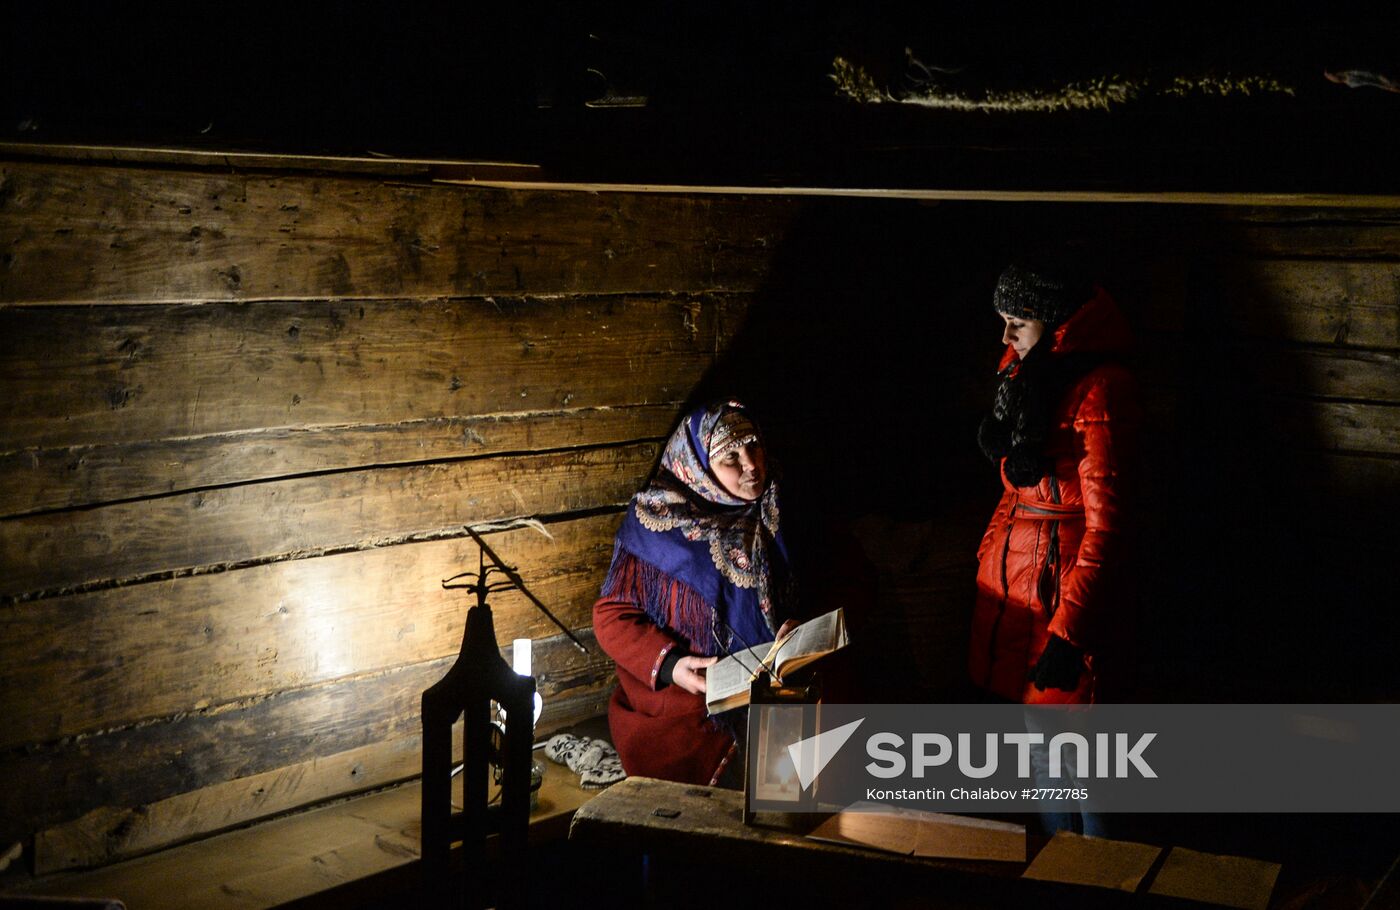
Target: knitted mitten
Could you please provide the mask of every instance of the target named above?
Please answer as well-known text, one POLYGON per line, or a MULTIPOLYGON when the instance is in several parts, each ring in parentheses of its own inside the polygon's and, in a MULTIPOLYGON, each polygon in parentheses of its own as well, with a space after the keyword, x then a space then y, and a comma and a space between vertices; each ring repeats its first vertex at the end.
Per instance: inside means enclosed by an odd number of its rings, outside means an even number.
POLYGON ((545 743, 544 750, 546 757, 557 763, 568 765, 572 768, 573 763, 576 759, 589 744, 589 739, 562 733, 552 737, 545 743))
POLYGON ((623 779, 627 776, 623 770, 619 759, 615 755, 610 758, 604 758, 594 767, 583 772, 580 776, 580 784, 585 789, 602 789, 623 779))

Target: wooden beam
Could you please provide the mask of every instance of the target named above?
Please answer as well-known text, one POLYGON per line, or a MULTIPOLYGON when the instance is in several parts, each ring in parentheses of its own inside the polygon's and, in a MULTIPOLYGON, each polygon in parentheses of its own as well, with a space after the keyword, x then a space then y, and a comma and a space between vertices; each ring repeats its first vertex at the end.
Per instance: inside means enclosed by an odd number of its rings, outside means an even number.
POLYGON ((1292 399, 1279 399, 1260 403, 1261 420, 1265 425, 1276 427, 1281 436, 1286 436, 1291 445, 1299 448, 1395 456, 1400 455, 1400 407, 1347 402, 1320 402, 1292 399))
POLYGON ((1235 340, 1224 346, 1219 356, 1224 363, 1205 364, 1188 340, 1181 335, 1152 335, 1141 339, 1140 352, 1134 362, 1144 382, 1163 389, 1178 388, 1190 379, 1187 370, 1228 370, 1230 375, 1219 387, 1221 394, 1247 394, 1282 395, 1314 401, 1342 401, 1400 405, 1400 353, 1351 348, 1308 346, 1257 338, 1235 340))
MULTIPOLYGON (((181 794, 385 742, 401 741, 420 732, 420 693, 443 676, 456 657, 418 663, 390 671, 315 686, 87 736, 68 738, 44 747, 0 753, 0 773, 11 786, 0 831, 7 843, 78 818, 103 807, 134 809, 181 794)), ((611 664, 588 632, 584 637, 592 653, 584 658, 562 634, 537 643, 535 659, 546 715, 540 723, 554 726, 595 714, 606 702, 611 664)), ((321 770, 351 790, 360 788, 343 777, 334 761, 321 770)), ((327 788, 312 789, 321 796, 327 788)))
MULTIPOLYGON (((190 906, 220 910, 258 910, 277 907, 340 907, 400 901, 418 885, 420 786, 417 782, 254 826, 91 872, 57 876, 16 889, 26 894, 75 897, 103 894, 120 898, 133 908, 184 910, 190 906)), ((540 807, 531 813, 530 843, 563 839, 575 809, 598 792, 582 789, 565 767, 548 764, 540 794, 540 807)), ((167 816, 165 806, 152 806, 153 816, 167 816)), ((145 817, 133 813, 132 826, 141 827, 145 817)), ((59 853, 47 851, 39 855, 58 859, 59 853)), ((91 836, 102 837, 105 832, 93 828, 91 836)))
POLYGON ((649 444, 355 471, 210 490, 75 511, 31 515, 0 522, 0 564, 7 568, 0 582, 0 596, 25 599, 149 580, 168 574, 185 575, 436 537, 462 536, 462 525, 519 516, 548 516, 577 511, 616 508, 627 502, 652 469, 659 447, 649 444))
MULTIPOLYGON (((0 713, 8 719, 0 732, 0 748, 43 742, 80 733, 213 708, 245 699, 457 654, 470 598, 459 590, 442 590, 440 580, 477 565, 477 548, 470 539, 453 539, 348 553, 17 604, 5 608, 0 628, 0 713)), ((491 546, 521 572, 532 590, 569 628, 586 628, 611 556, 618 513, 548 524, 549 539, 531 527, 491 535, 491 546)), ((504 643, 518 637, 548 638, 558 629, 518 592, 508 591, 492 596, 497 632, 504 643)))
POLYGON ((113 164, 131 164, 224 170, 304 171, 408 178, 429 176, 435 166, 471 167, 474 173, 499 176, 538 176, 542 168, 533 164, 382 155, 351 156, 337 155, 316 155, 169 147, 0 141, 0 157, 113 164))
POLYGON ((684 195, 539 194, 492 188, 405 184, 368 179, 170 171, 14 161, 0 163, 0 302, 19 304, 226 300, 388 298, 504 294, 624 293, 687 290, 755 290, 797 209, 780 203, 756 209, 744 200, 684 195))
POLYGON ((331 428, 682 400, 737 330, 748 300, 705 296, 523 298, 234 304, 0 309, 0 370, 8 392, 0 401, 0 439, 5 450, 151 442, 273 428, 331 428))
POLYGON ((1319 208, 1400 209, 1400 195, 1388 194, 1229 191, 1075 190, 1012 190, 989 187, 948 188, 794 185, 770 186, 751 184, 732 184, 584 182, 497 178, 465 179, 439 178, 436 183, 517 190, 623 194, 667 194, 800 197, 857 198, 930 201, 971 201, 1001 203, 1078 203, 1294 207, 1319 208))
POLYGON ((1231 263, 1222 272, 1225 282, 1224 295, 1230 305, 1232 327, 1242 334, 1318 344, 1400 350, 1400 262, 1344 262, 1321 260, 1265 260, 1231 263))
MULTIPOLYGON (((385 786, 421 775, 421 738, 416 734, 399 739, 369 745, 217 784, 134 807, 101 806, 72 821, 36 833, 34 847, 34 872, 38 874, 102 865, 339 796, 385 786)), ((460 758, 460 736, 453 737, 460 758)))
POLYGON ((382 466, 499 454, 616 444, 664 438, 676 420, 680 402, 649 405, 589 408, 496 416, 427 418, 387 424, 334 427, 283 427, 152 441, 22 450, 0 454, 0 517, 149 497, 197 489, 359 467, 382 466))
POLYGON ((908 199, 942 201, 1143 203, 1186 205, 1278 207, 1400 208, 1400 195, 1380 193, 1237 192, 1220 191, 1113 191, 1092 189, 1051 191, 1001 190, 993 186, 959 187, 936 184, 936 175, 924 185, 862 186, 836 186, 825 184, 685 181, 657 182, 589 181, 557 177, 537 163, 483 161, 415 156, 366 156, 298 155, 231 150, 225 151, 168 147, 12 142, 0 142, 0 157, 103 163, 158 165, 244 171, 306 171, 419 179, 430 177, 440 184, 558 192, 823 197, 908 199))
MULTIPOLYGON (((1400 209, 1264 208, 1232 209, 1222 213, 1225 230, 1204 232, 1196 240, 1213 245, 1223 244, 1233 252, 1265 259, 1363 260, 1400 258, 1400 209)), ((1209 254, 1210 249, 1200 248, 1202 253, 1209 254)))

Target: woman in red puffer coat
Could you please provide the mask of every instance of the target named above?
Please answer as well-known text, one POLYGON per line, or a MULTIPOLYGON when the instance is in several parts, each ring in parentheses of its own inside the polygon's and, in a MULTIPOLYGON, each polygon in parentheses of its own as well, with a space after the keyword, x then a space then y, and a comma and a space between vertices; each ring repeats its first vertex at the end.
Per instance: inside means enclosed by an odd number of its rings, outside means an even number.
POLYGON ((979 429, 979 444, 1000 470, 1004 491, 981 542, 969 664, 972 680, 996 697, 1026 703, 1086 703, 1113 699, 1124 677, 1124 651, 1131 622, 1128 531, 1132 508, 1126 487, 1133 475, 1139 413, 1135 383, 1119 358, 1131 348, 1131 333, 1119 308, 1101 287, 1078 287, 1043 266, 1012 265, 999 277, 993 304, 1004 321, 1004 352, 994 407, 979 429))

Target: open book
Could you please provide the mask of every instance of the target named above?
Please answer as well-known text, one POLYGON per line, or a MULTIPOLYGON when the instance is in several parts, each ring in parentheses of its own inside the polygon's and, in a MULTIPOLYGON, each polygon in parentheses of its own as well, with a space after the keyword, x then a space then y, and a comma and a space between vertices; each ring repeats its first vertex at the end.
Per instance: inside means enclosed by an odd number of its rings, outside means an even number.
POLYGON ((779 640, 732 653, 712 665, 706 673, 707 712, 712 715, 749 704, 751 682, 760 666, 776 674, 779 678, 845 646, 848 642, 843 610, 838 609, 804 623, 779 640))

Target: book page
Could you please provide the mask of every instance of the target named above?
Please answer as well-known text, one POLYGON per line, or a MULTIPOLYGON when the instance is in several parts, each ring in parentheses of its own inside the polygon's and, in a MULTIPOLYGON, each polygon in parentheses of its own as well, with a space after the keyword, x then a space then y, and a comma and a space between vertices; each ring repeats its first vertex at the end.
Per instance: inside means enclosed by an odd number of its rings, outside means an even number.
POLYGON ((768 652, 769 644, 765 644, 731 654, 717 662, 706 671, 706 702, 710 705, 740 693, 748 693, 753 677, 753 673, 768 652))
POLYGON ((782 669, 784 663, 807 656, 825 654, 846 644, 844 614, 839 608, 801 625, 786 639, 778 650, 772 665, 782 669))

